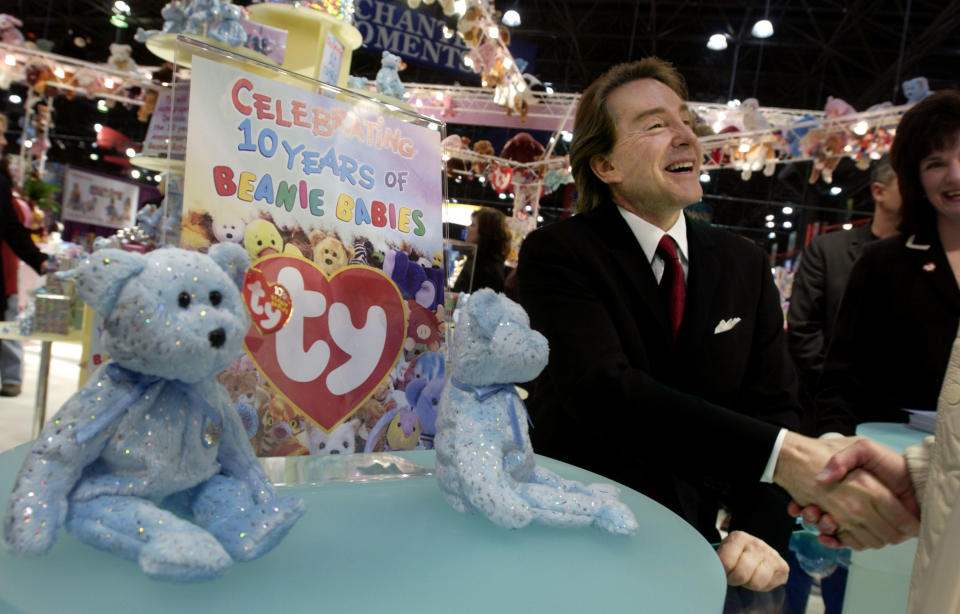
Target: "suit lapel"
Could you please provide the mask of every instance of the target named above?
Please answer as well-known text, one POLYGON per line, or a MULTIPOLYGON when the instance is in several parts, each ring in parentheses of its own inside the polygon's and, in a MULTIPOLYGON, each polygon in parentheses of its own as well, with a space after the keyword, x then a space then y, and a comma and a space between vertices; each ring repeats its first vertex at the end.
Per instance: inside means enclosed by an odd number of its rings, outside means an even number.
POLYGON ((949 304, 954 311, 960 311, 960 291, 945 253, 936 232, 923 232, 913 237, 912 241, 908 237, 906 250, 911 260, 911 265, 916 268, 921 279, 933 286, 938 294, 949 304), (925 245, 930 246, 926 250, 918 248, 925 245))
POLYGON ((644 253, 632 231, 613 203, 606 203, 584 214, 598 229, 598 233, 606 239, 608 249, 617 266, 629 282, 630 287, 634 289, 649 313, 653 315, 665 335, 669 336, 669 323, 666 308, 660 294, 659 286, 644 253))
POLYGON ((859 226, 850 232, 852 236, 847 245, 847 249, 851 262, 856 261, 862 252, 862 246, 872 240, 872 233, 870 223, 864 223, 859 226))
POLYGON ((723 272, 713 250, 713 242, 709 235, 705 226, 687 218, 688 258, 689 263, 686 298, 683 317, 679 331, 677 347, 684 353, 689 345, 707 334, 712 334, 709 328, 716 325, 715 317, 716 313, 712 311, 713 303, 710 297, 716 296, 723 272))

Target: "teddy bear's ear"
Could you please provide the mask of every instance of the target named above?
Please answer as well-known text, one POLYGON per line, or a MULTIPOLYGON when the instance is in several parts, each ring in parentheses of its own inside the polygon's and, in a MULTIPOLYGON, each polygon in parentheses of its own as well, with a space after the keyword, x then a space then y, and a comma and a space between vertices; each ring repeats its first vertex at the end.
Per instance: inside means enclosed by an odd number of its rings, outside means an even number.
POLYGON ((242 289, 242 285, 245 274, 250 265, 250 257, 248 253, 241 245, 235 243, 228 242, 224 243, 218 243, 210 247, 208 254, 228 275, 239 289, 242 289))
POLYGON ((103 317, 107 316, 112 310, 119 295, 126 282, 132 277, 140 273, 146 265, 146 258, 141 254, 110 248, 106 248, 98 251, 82 262, 75 270, 76 288, 81 298, 103 317))
POLYGON ((467 310, 475 326, 478 326, 482 334, 487 338, 492 337, 494 330, 498 324, 502 309, 500 305, 497 293, 489 288, 483 288, 470 295, 467 305, 467 310))

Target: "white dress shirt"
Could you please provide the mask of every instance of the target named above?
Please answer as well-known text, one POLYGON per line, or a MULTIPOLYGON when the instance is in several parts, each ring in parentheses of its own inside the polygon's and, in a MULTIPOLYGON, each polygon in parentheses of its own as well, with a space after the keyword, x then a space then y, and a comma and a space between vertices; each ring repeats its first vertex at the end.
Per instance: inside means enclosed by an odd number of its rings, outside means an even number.
MULTIPOLYGON (((667 232, 643 219, 634 213, 618 206, 618 210, 630 228, 640 245, 659 284, 664 270, 664 261, 657 252, 657 248, 661 239, 665 234, 670 236, 676 244, 679 258, 684 274, 684 280, 688 280, 689 264, 689 256, 685 216, 681 213, 673 226, 667 232)), ((760 480, 764 483, 772 483, 776 462, 788 429, 781 428, 772 451, 760 480)))

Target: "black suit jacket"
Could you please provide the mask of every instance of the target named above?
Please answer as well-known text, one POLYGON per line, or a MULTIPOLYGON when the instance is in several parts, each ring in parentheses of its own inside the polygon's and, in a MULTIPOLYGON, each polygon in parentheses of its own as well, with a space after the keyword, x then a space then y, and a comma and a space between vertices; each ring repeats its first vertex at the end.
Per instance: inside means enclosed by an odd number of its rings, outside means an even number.
POLYGON ((789 351, 799 374, 801 399, 805 399, 805 406, 812 409, 819 379, 829 342, 832 337, 841 300, 855 262, 860 256, 866 244, 877 239, 871 232, 870 223, 865 223, 849 231, 839 231, 815 237, 805 249, 794 279, 787 318, 788 322, 787 342, 789 351))
POLYGON ((871 421, 902 421, 907 418, 902 409, 935 410, 947 363, 960 321, 960 291, 936 232, 932 229, 912 237, 894 237, 868 245, 853 269, 838 315, 835 334, 826 359, 817 398, 820 431, 853 432, 857 423, 871 421))
POLYGON ((757 487, 781 425, 794 428, 799 418, 795 394, 796 379, 785 353, 783 315, 765 253, 741 237, 687 219, 689 263, 685 309, 675 348, 671 341, 666 310, 654 275, 637 240, 613 203, 609 204, 531 233, 522 245, 519 262, 520 297, 534 327, 546 336, 550 344, 550 363, 536 383, 529 404, 534 426, 531 433, 536 451, 591 470, 652 495, 688 519, 709 538, 713 538, 716 506, 691 505, 686 486, 691 484, 698 493, 757 487), (731 330, 714 334, 719 321, 741 318, 731 330))

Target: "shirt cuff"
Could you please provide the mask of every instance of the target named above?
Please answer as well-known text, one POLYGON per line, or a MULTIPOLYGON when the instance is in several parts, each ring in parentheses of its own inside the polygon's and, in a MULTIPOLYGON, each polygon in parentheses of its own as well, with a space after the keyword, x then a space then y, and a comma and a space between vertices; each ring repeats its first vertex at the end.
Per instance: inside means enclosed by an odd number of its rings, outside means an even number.
POLYGON ((777 460, 783 444, 783 442, 788 431, 784 428, 781 428, 775 442, 771 453, 763 473, 760 479, 760 483, 773 483, 773 478, 777 460))

